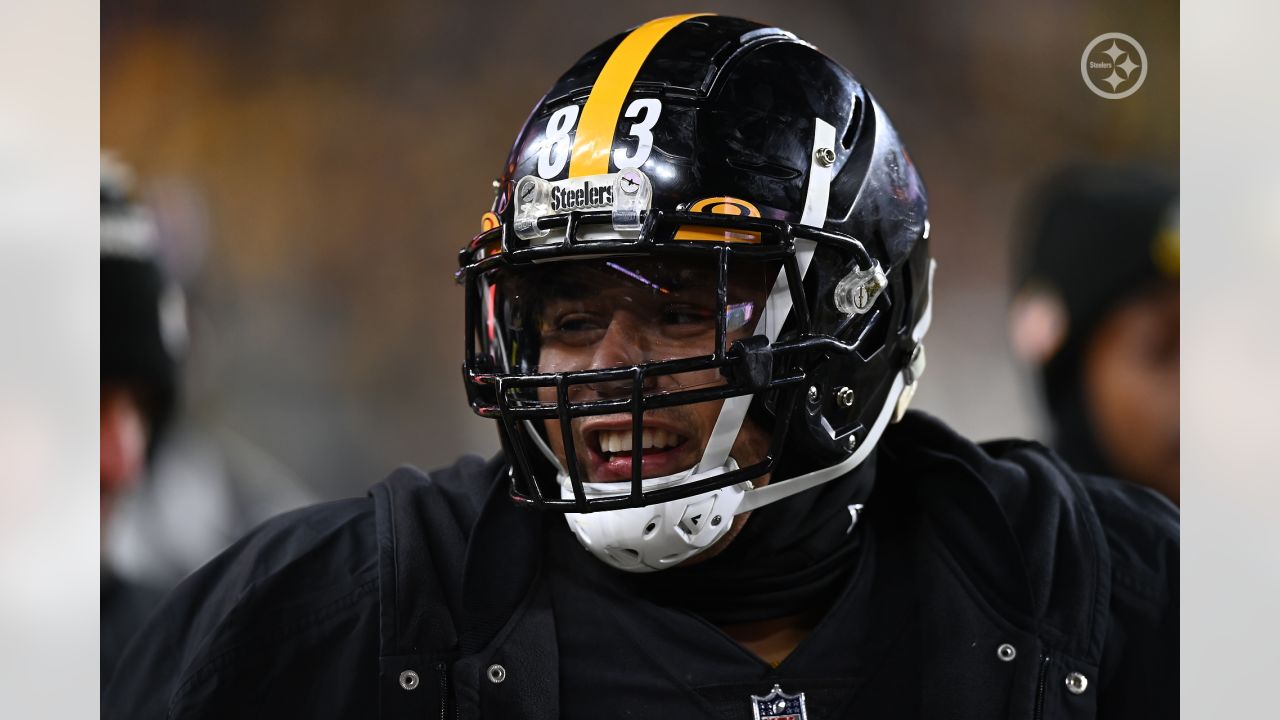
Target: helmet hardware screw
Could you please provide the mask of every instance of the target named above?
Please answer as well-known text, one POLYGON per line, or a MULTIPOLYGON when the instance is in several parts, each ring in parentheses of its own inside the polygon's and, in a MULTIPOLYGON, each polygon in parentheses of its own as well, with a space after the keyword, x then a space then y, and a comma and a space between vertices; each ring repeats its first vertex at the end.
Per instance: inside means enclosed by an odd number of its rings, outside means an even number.
POLYGON ((840 387, 836 393, 836 399, 838 403, 844 407, 852 407, 855 401, 855 395, 853 390, 848 387, 840 387))
POLYGON ((623 174, 620 178, 620 186, 623 193, 627 195, 635 195, 640 189, 640 183, 634 171, 630 171, 623 174))
POLYGON ((879 276, 874 275, 863 284, 857 287, 855 294, 855 304, 858 309, 866 310, 870 305, 872 300, 885 288, 879 276))
POLYGON ((815 150, 814 157, 816 162, 823 167, 831 167, 835 160, 835 152, 830 148, 823 147, 815 150))
POLYGON ((820 392, 816 386, 811 386, 808 390, 807 399, 810 404, 818 404, 820 397, 820 392))
POLYGON ((863 314, 869 311, 878 297, 888 285, 888 280, 878 263, 873 262, 872 266, 865 269, 854 267, 850 273, 840 280, 835 289, 833 299, 837 309, 849 315, 863 314))
POLYGON ((722 521, 722 515, 714 515, 710 521, 711 526, 718 526, 722 521))
POLYGON ((845 443, 846 449, 849 451, 853 451, 857 446, 857 441, 855 435, 851 434, 846 438, 845 443))

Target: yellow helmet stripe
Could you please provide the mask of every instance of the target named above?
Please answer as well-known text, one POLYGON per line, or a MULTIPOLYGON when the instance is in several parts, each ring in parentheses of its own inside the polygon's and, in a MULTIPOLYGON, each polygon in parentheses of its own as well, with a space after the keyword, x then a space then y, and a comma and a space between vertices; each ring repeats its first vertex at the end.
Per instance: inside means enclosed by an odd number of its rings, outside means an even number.
POLYGON ((612 148, 617 121, 624 101, 643 63, 656 45, 668 32, 684 21, 708 13, 694 13, 656 19, 638 27, 625 37, 606 62, 600 73, 584 106, 572 150, 568 177, 576 177, 608 173, 610 152, 612 148))

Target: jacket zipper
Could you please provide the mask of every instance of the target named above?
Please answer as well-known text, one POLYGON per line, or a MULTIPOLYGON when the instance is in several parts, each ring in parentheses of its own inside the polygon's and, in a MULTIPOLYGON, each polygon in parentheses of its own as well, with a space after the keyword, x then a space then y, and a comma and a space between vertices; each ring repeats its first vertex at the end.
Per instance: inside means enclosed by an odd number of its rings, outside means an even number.
POLYGON ((1043 716, 1043 710, 1046 692, 1048 668, 1051 658, 1047 655, 1040 655, 1040 667, 1038 675, 1038 684, 1034 711, 1033 720, 1042 720, 1043 716))
POLYGON ((440 720, 449 720, 448 708, 449 708, 450 693, 448 673, 449 668, 447 663, 442 662, 435 664, 440 677, 440 720))

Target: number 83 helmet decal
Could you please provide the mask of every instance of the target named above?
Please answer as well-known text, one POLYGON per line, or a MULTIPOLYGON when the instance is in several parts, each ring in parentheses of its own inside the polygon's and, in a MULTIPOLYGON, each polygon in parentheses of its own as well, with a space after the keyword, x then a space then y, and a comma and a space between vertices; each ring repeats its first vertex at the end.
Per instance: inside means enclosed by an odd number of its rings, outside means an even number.
POLYGON ((481 233, 461 251, 458 277, 467 292, 465 383, 474 412, 495 419, 511 468, 511 495, 519 502, 561 511, 584 546, 607 563, 632 572, 658 570, 680 563, 724 537, 736 516, 846 474, 868 456, 886 425, 905 408, 924 365, 922 339, 931 317, 927 206, 923 184, 883 110, 845 68, 786 31, 720 15, 684 15, 654 20, 602 43, 561 77, 535 108, 515 142, 481 233))

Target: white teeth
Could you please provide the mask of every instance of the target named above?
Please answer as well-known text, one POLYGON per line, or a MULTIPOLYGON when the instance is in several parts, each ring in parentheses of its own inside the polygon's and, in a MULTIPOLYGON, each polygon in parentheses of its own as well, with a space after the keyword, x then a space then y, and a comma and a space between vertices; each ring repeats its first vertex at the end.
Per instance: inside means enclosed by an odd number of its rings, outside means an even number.
MULTIPOLYGON (((633 445, 633 434, 629 431, 605 431, 599 431, 599 444, 602 452, 608 453, 631 452, 633 445)), ((643 430, 641 448, 660 448, 673 447, 683 442, 683 438, 677 434, 659 429, 648 428, 643 430)))

